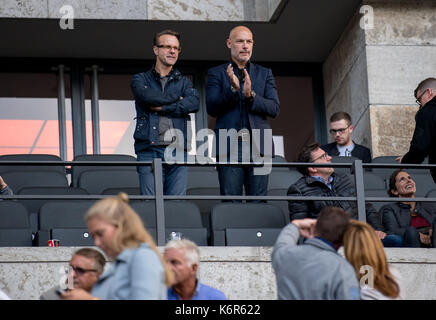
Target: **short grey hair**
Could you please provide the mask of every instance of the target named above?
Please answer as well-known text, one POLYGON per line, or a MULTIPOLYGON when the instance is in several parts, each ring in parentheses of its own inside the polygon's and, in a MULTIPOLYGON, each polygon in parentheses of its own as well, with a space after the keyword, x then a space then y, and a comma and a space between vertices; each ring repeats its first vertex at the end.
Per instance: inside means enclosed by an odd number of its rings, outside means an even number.
POLYGON ((428 78, 420 82, 414 92, 415 98, 418 98, 418 92, 419 90, 422 95, 422 92, 430 88, 434 90, 436 90, 436 78, 428 78))
POLYGON ((191 266, 195 264, 199 265, 199 257, 200 253, 198 248, 196 244, 193 242, 187 239, 183 239, 179 240, 172 240, 167 243, 165 247, 165 250, 170 249, 184 249, 184 253, 187 263, 191 266))

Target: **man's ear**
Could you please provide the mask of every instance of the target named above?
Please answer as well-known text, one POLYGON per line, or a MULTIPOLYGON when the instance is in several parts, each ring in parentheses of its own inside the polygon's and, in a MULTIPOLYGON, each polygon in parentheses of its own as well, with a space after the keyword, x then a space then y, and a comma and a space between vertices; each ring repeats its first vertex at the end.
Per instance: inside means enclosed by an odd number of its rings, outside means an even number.
POLYGON ((197 273, 198 268, 198 264, 193 264, 191 267, 194 272, 197 273))
POLYGON ((229 39, 227 39, 226 42, 227 47, 230 49, 231 47, 231 40, 229 39))
POLYGON ((155 55, 158 56, 158 47, 157 46, 153 46, 153 50, 155 55))
POLYGON ((317 173, 317 167, 308 167, 308 170, 309 174, 313 173, 311 174, 317 173))
POLYGON ((352 131, 353 133, 354 127, 351 123, 349 127, 350 133, 351 135, 352 131))

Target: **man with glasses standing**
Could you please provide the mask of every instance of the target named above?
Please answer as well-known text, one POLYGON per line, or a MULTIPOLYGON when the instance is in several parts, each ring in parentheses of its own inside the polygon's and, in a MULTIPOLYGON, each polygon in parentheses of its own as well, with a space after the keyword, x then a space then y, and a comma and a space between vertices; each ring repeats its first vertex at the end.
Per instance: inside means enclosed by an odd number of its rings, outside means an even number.
MULTIPOLYGON (((415 90, 414 94, 419 107, 419 109, 415 117, 416 124, 409 150, 404 156, 396 159, 402 163, 417 164, 421 164, 428 155, 429 160, 429 164, 436 164, 436 78, 427 78, 420 83, 415 90)), ((436 170, 432 169, 430 171, 434 181, 436 182, 436 170)))
MULTIPOLYGON (((346 197, 354 197, 356 194, 355 189, 348 175, 344 174, 335 173, 333 167, 320 167, 297 167, 298 171, 304 175, 299 180, 289 187, 287 194, 289 196, 346 197)), ((291 200, 287 202, 291 221, 295 219, 315 218, 316 219, 323 208, 330 206, 341 208, 349 213, 352 219, 358 219, 357 205, 355 201, 323 200, 306 200, 302 201, 291 200)), ((402 242, 400 238, 386 234, 382 225, 380 216, 376 209, 370 203, 366 203, 366 221, 373 227, 385 246, 394 247, 402 246, 402 242)), ((315 142, 304 147, 300 153, 297 162, 308 163, 320 163, 331 164, 331 156, 315 142)))
MULTIPOLYGON (((186 153, 190 148, 190 141, 187 139, 188 135, 190 114, 199 111, 199 95, 189 79, 181 74, 175 67, 181 48, 179 40, 180 34, 171 30, 165 30, 155 34, 153 42, 153 51, 156 57, 154 66, 148 71, 134 75, 131 80, 131 88, 135 99, 136 117, 136 126, 134 134, 135 144, 135 151, 138 161, 151 161, 156 158, 182 163, 186 161, 186 153), (170 146, 171 153, 165 154, 166 148, 170 146), (179 159, 178 154, 182 154, 185 159, 179 159)), ((186 195, 187 167, 163 164, 163 186, 165 195, 186 195)), ((148 166, 137 166, 139 177, 141 195, 154 195, 154 178, 152 168, 148 166)))
POLYGON ((326 151, 329 155, 334 156, 343 156, 348 157, 352 156, 362 160, 363 162, 367 163, 371 162, 371 151, 367 147, 360 145, 356 143, 352 140, 351 135, 354 129, 352 122, 351 116, 345 112, 336 112, 331 116, 330 121, 330 128, 329 133, 331 134, 335 141, 329 144, 322 146, 322 149, 326 151))
MULTIPOLYGON (((74 282, 62 284, 67 288, 81 288, 90 293, 92 288, 104 270, 104 268, 106 261, 104 256, 97 250, 90 248, 83 248, 76 251, 73 255, 69 263, 69 266, 67 270, 67 280, 71 280, 74 282)), ((60 300, 61 296, 60 294, 62 290, 61 286, 56 286, 41 295, 40 300, 60 300)))

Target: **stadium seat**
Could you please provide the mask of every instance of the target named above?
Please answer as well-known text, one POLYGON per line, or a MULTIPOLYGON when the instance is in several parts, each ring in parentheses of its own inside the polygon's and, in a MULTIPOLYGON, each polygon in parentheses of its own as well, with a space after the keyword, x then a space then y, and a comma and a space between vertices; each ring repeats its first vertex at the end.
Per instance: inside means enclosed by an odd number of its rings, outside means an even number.
MULTIPOLYGON (((110 170, 130 170, 136 172, 136 166, 72 166, 71 170, 72 182, 72 187, 78 187, 78 181, 81 174, 85 171, 110 170)), ((132 161, 136 162, 136 158, 130 155, 118 154, 88 154, 84 155, 81 155, 74 157, 73 161, 126 161, 132 161)))
POLYGON ((65 174, 55 171, 18 171, 14 172, 7 172, 0 174, 6 182, 13 191, 14 193, 18 194, 22 188, 29 187, 68 187, 68 182, 65 174))
POLYGON ((0 247, 11 247, 32 246, 32 232, 30 226, 28 213, 25 207, 21 204, 15 201, 5 200, 0 202, 0 247))
MULTIPOLYGON (((208 246, 207 235, 207 228, 203 226, 200 212, 197 206, 193 203, 185 201, 165 200, 164 204, 165 222, 166 229, 165 232, 167 238, 172 231, 181 232, 185 237, 191 240, 200 246, 208 246)), ((155 238, 156 235, 156 220, 155 201, 132 201, 131 205, 141 218, 147 229, 155 238)))
POLYGON ((212 243, 214 246, 235 245, 257 245, 270 246, 274 245, 275 240, 273 235, 275 231, 266 229, 272 229, 281 230, 286 224, 286 220, 281 210, 277 207, 270 204, 260 203, 223 203, 215 206, 212 210, 211 222, 212 230, 212 243), (237 229, 245 229, 251 235, 242 242, 237 229), (258 237, 258 232, 267 235, 265 238, 258 237), (226 234, 228 229, 235 229, 230 231, 228 235, 226 234))
POLYGON ((37 171, 54 171, 64 175, 66 174, 65 166, 61 165, 7 165, 1 165, 1 161, 62 161, 62 159, 56 155, 44 154, 10 154, 0 156, 0 175, 6 172, 12 172, 19 171, 17 172, 28 171, 34 172, 37 171))
MULTIPOLYGON (((357 158, 352 156, 348 157, 338 156, 331 156, 332 159, 331 160, 332 163, 352 163, 356 160, 360 160, 357 158)), ((352 172, 352 167, 335 167, 334 170, 338 173, 351 174, 352 172)))
POLYGON ((103 190, 102 195, 116 195, 121 192, 123 192, 129 195, 141 195, 139 187, 118 187, 114 188, 108 188, 103 190))
MULTIPOLYGON (((389 197, 386 190, 384 189, 365 189, 365 197, 389 197)), ((369 201, 374 207, 377 211, 380 211, 380 209, 383 205, 388 204, 393 202, 385 202, 373 201, 369 201)))
POLYGON ((416 173, 414 174, 410 174, 416 185, 416 192, 415 196, 418 197, 425 197, 427 193, 429 193, 431 190, 436 188, 436 185, 430 173, 422 173, 418 174, 416 173))
POLYGON ((116 169, 112 169, 106 170, 100 169, 98 170, 93 170, 83 171, 80 175, 78 181, 78 187, 86 190, 90 194, 102 194, 105 189, 112 188, 139 188, 139 179, 136 170, 116 169))
POLYGON ((38 246, 47 246, 47 241, 55 236, 57 236, 61 246, 67 245, 74 246, 92 245, 90 241, 84 242, 84 237, 80 235, 88 228, 84 217, 88 209, 94 204, 95 200, 77 200, 75 201, 54 201, 48 202, 41 206, 39 213, 39 229, 37 239, 38 246), (69 234, 62 232, 62 229, 76 229, 75 234, 72 230, 69 234), (72 234, 76 235, 76 239, 72 238, 72 234), (60 236, 64 234, 64 238, 60 236))

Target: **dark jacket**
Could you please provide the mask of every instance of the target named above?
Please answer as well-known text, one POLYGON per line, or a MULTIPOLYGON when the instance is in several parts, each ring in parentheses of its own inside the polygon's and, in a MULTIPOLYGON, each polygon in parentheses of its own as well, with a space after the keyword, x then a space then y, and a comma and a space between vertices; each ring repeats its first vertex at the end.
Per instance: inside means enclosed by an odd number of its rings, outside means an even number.
POLYGON ((244 97, 242 91, 242 84, 239 92, 233 93, 231 89, 231 85, 226 71, 228 63, 215 67, 208 70, 206 98, 207 111, 210 116, 216 117, 215 134, 216 142, 215 147, 219 146, 218 133, 218 129, 239 129, 239 121, 242 108, 248 108, 248 118, 251 131, 254 129, 260 129, 260 146, 257 146, 261 154, 264 154, 264 129, 271 129, 270 125, 267 120, 267 117, 274 118, 279 114, 280 106, 274 78, 271 70, 250 62, 249 73, 252 85, 252 90, 257 94, 252 101, 244 97))
POLYGON ((154 66, 149 71, 134 75, 131 80, 131 88, 135 99, 136 117, 136 126, 134 134, 135 144, 135 153, 141 152, 154 145, 158 145, 159 135, 159 119, 161 115, 172 119, 174 128, 178 129, 183 132, 185 149, 189 150, 187 138, 187 120, 189 120, 189 113, 197 112, 199 109, 199 95, 196 89, 193 88, 191 81, 180 73, 177 69, 173 69, 165 86, 165 90, 163 93, 159 74, 155 71, 154 66), (149 110, 150 106, 163 106, 161 113, 149 110))
MULTIPOLYGON (((409 151, 403 156, 402 163, 418 164, 422 163, 427 155, 429 158, 429 164, 436 164, 436 97, 428 102, 421 108, 417 111, 415 118, 416 124, 409 151)), ((431 172, 433 179, 436 183, 436 170, 432 169, 431 172)))
MULTIPOLYGON (((351 197, 355 196, 355 189, 349 177, 344 174, 333 173, 332 191, 322 182, 310 176, 303 176, 295 183, 289 187, 287 194, 290 196, 312 196, 351 197)), ((356 201, 339 201, 321 200, 319 201, 288 201, 288 205, 290 214, 290 220, 308 218, 317 218, 321 210, 327 206, 334 206, 339 207, 350 213, 353 220, 358 218, 356 201)), ((366 218, 368 223, 376 230, 383 231, 380 216, 371 203, 366 203, 366 218)))
MULTIPOLYGON (((384 205, 380 210, 382 218, 382 222, 387 234, 394 234, 404 236, 407 227, 409 227, 411 223, 411 218, 410 205, 398 202, 384 205)), ((417 214, 426 220, 432 225, 435 221, 436 217, 436 204, 432 203, 427 203, 417 202, 416 204, 415 211, 417 214)))
MULTIPOLYGON (((355 146, 351 153, 352 156, 362 160, 362 162, 366 163, 370 163, 372 160, 371 153, 370 149, 364 146, 357 144, 354 142, 355 146)), ((336 142, 334 142, 320 147, 331 156, 339 156, 339 151, 338 151, 336 142)))

